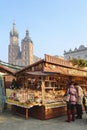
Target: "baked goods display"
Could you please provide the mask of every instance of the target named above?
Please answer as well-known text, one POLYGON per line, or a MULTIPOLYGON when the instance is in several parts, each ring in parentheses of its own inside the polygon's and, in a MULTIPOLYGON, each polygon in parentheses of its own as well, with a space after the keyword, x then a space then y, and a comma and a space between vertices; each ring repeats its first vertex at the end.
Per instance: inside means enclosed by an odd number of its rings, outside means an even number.
MULTIPOLYGON (((9 94, 11 95, 7 95, 7 101, 12 103, 13 102, 18 104, 27 105, 28 106, 32 104, 33 105, 42 105, 42 92, 38 90, 32 90, 27 88, 25 89, 21 88, 21 89, 14 90, 9 94)), ((44 97, 45 101, 45 104, 49 104, 59 102, 63 103, 63 96, 65 92, 64 90, 55 90, 57 91, 51 90, 47 90, 49 91, 45 91, 44 97)))
POLYGON ((54 90, 50 90, 46 92, 45 95, 45 102, 46 104, 49 103, 62 102, 63 102, 63 96, 65 92, 64 90, 60 90, 52 91, 54 90))

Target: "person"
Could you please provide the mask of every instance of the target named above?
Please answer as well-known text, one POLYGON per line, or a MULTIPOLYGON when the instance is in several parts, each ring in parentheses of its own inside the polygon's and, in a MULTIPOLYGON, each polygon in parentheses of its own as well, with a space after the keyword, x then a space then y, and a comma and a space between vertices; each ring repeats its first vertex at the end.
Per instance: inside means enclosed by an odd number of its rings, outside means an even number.
POLYGON ((77 100, 77 92, 74 86, 74 82, 71 82, 69 85, 69 86, 66 93, 70 95, 69 101, 67 103, 67 118, 66 122, 76 121, 75 120, 75 107, 77 100))
POLYGON ((83 90, 83 104, 85 112, 87 113, 87 92, 85 87, 83 90))
POLYGON ((76 111, 77 116, 75 117, 78 119, 82 119, 83 109, 82 111, 83 98, 83 90, 79 84, 77 83, 75 83, 74 86, 76 87, 77 91, 77 98, 76 111))
POLYGON ((14 79, 13 78, 10 88, 13 89, 18 89, 19 87, 19 86, 16 80, 14 79))

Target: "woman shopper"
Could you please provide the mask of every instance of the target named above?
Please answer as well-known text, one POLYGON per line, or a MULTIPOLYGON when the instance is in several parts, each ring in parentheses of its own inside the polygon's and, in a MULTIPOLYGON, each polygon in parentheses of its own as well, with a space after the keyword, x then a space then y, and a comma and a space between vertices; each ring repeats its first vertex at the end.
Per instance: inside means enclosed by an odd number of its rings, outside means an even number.
POLYGON ((77 116, 75 117, 78 119, 82 119, 82 115, 83 113, 82 109, 83 99, 83 90, 78 83, 76 83, 74 84, 76 89, 77 89, 77 98, 76 111, 77 116))
POLYGON ((83 90, 83 104, 85 112, 87 113, 87 91, 85 87, 83 90))
POLYGON ((67 96, 69 93, 70 97, 69 95, 69 101, 67 103, 67 118, 66 122, 76 121, 75 120, 75 108, 77 100, 77 92, 74 86, 74 82, 71 82, 69 85, 69 86, 66 93, 67 93, 67 96))

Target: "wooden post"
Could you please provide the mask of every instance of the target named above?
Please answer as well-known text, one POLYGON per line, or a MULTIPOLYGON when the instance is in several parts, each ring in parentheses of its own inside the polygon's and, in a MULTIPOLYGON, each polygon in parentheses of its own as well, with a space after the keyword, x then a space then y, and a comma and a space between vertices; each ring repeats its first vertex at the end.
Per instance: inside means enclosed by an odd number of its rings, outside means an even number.
POLYGON ((42 93, 42 105, 46 104, 45 103, 45 84, 42 76, 41 80, 42 78, 42 85, 41 83, 42 93))
POLYGON ((28 108, 26 108, 26 119, 28 119, 28 108))

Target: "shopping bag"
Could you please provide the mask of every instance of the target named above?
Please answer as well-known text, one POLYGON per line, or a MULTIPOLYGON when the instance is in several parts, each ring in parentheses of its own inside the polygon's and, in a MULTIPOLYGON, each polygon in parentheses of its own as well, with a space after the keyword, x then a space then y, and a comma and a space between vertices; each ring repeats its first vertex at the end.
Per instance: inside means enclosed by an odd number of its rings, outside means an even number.
POLYGON ((63 99, 65 102, 69 102, 70 98, 70 94, 66 94, 63 99))

